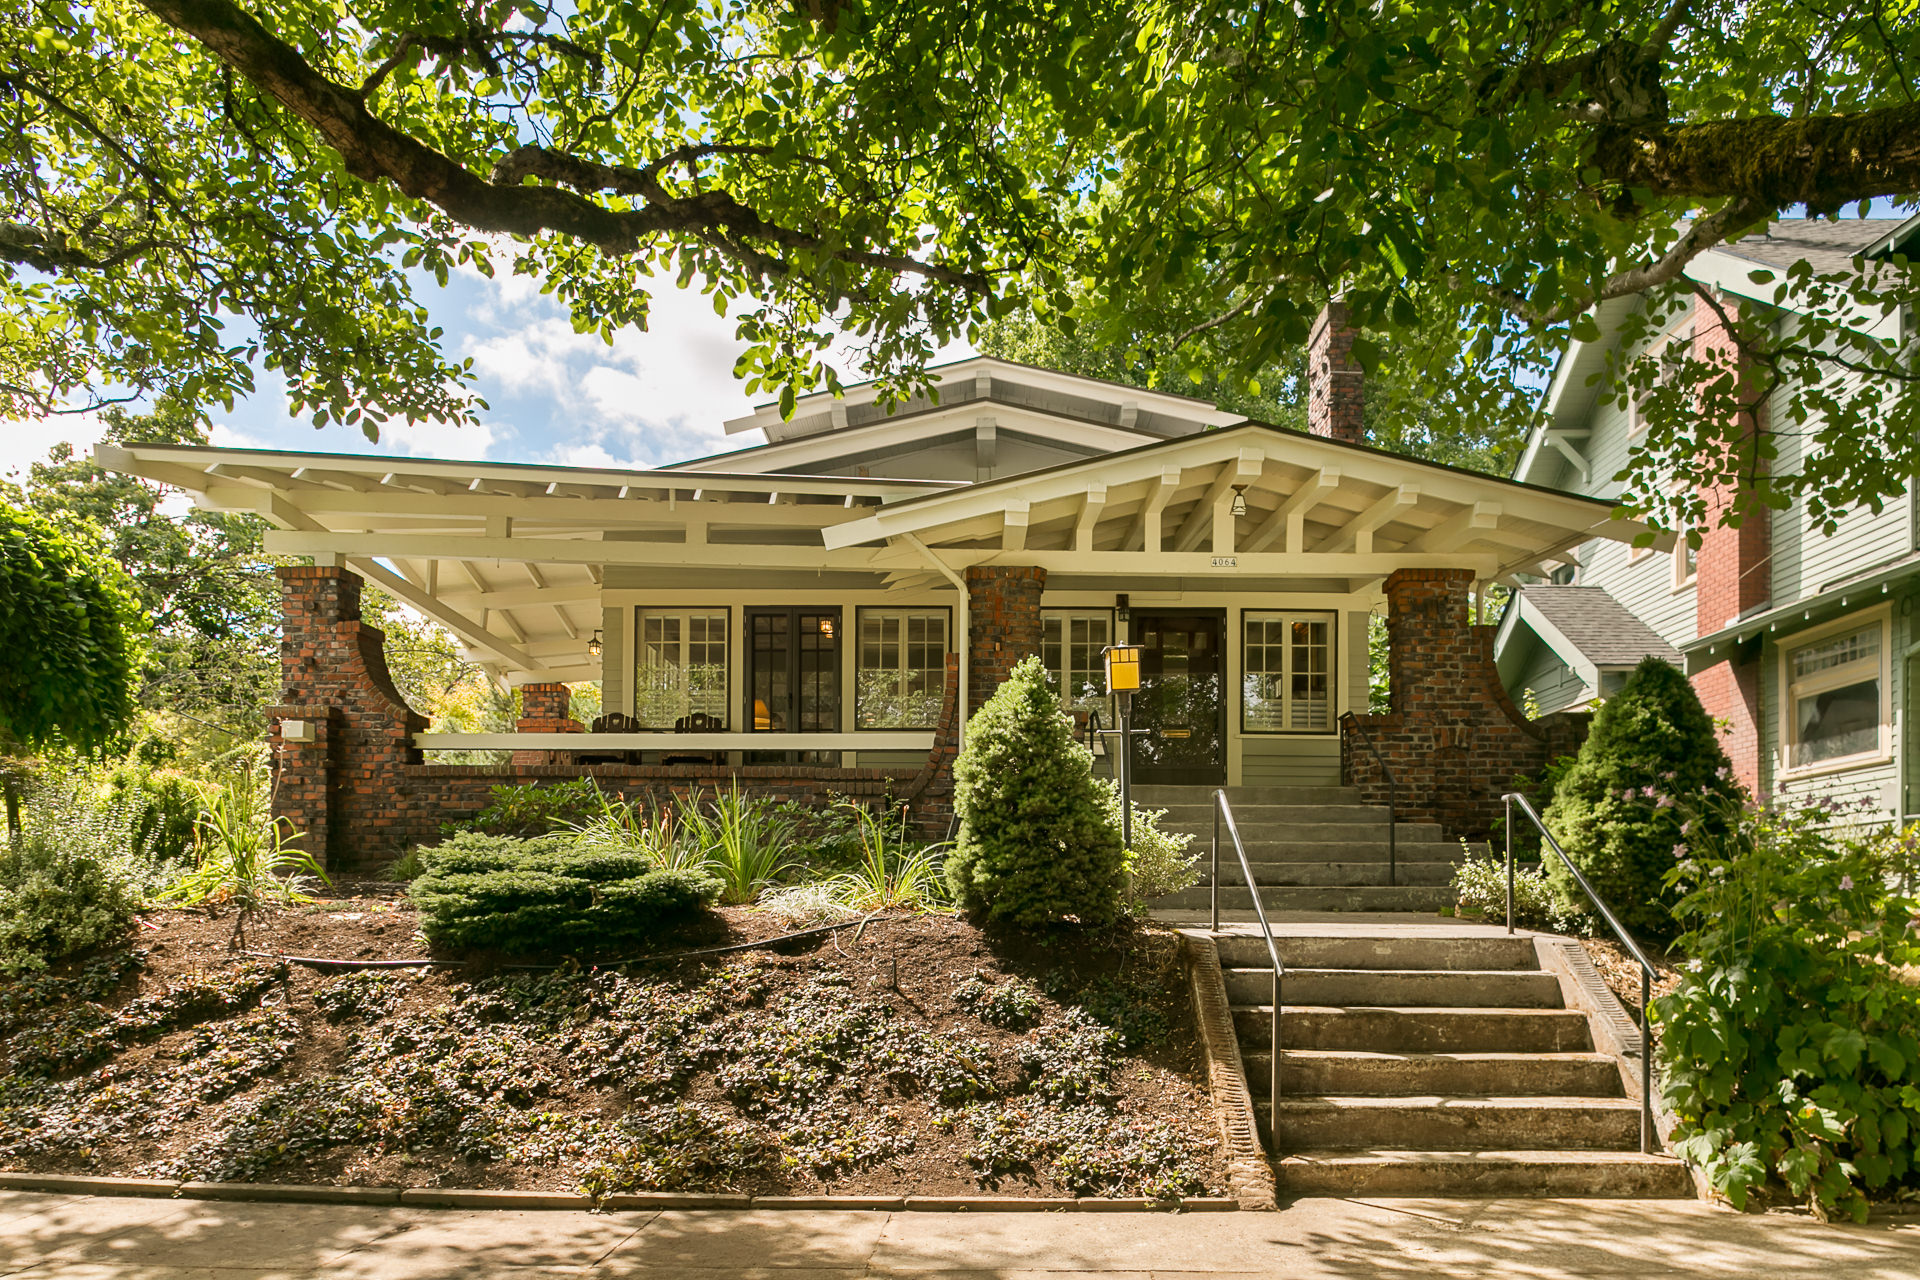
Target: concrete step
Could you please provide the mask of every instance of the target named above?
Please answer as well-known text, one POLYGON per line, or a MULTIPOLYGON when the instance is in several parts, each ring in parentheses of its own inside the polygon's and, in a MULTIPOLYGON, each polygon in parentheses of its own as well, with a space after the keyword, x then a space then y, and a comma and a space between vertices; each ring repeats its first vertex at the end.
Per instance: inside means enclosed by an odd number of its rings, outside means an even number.
MULTIPOLYGON (((1336 841, 1242 840, 1249 862, 1376 862, 1384 866, 1389 860, 1389 847, 1383 835, 1380 839, 1336 841)), ((1403 843, 1396 849, 1399 862, 1445 862, 1452 866, 1466 859, 1457 844, 1425 842, 1403 843)), ((1199 836, 1187 846, 1188 853, 1200 855, 1203 867, 1211 864, 1211 833, 1199 836)), ((1238 864, 1231 842, 1223 841, 1220 854, 1223 868, 1238 864)))
MULTIPOLYGON (((1280 912, 1407 912, 1436 913, 1455 902, 1451 888, 1437 885, 1370 886, 1307 886, 1262 888, 1261 902, 1270 914, 1280 912)), ((1198 885, 1155 901, 1155 909, 1205 911, 1209 906, 1209 887, 1198 885)), ((1251 894, 1245 886, 1222 884, 1219 896, 1223 909, 1252 912, 1251 894)))
MULTIPOLYGON (((1539 959, 1531 937, 1494 934, 1442 937, 1404 936, 1355 936, 1340 934, 1293 936, 1283 934, 1275 939, 1283 964, 1293 968, 1413 970, 1538 970, 1539 959)), ((1248 968, 1265 966, 1269 961, 1264 939, 1256 933, 1221 933, 1214 940, 1222 966, 1248 968)))
MULTIPOLYGON (((1244 834, 1256 827, 1302 822, 1358 824, 1384 828, 1389 816, 1388 806, 1328 804, 1238 804, 1231 806, 1236 823, 1244 834)), ((1166 810, 1161 827, 1178 825, 1188 829, 1211 829, 1215 809, 1211 802, 1144 806, 1136 796, 1136 806, 1166 810)))
POLYGON ((1136 803, 1156 807, 1177 804, 1212 805, 1214 790, 1225 789, 1230 804, 1237 808, 1244 804, 1301 804, 1356 805, 1362 802, 1358 788, 1338 786, 1242 786, 1222 788, 1199 786, 1160 784, 1135 784, 1131 790, 1136 803))
POLYGON ((1376 1150, 1298 1151, 1272 1163, 1280 1191, 1294 1195, 1616 1197, 1627 1198, 1691 1198, 1694 1186, 1684 1164, 1672 1157, 1631 1152, 1514 1150, 1504 1151, 1376 1150))
MULTIPOLYGON (((1282 1000, 1289 1005, 1506 1009, 1558 1009, 1564 1007, 1557 977, 1546 972, 1513 970, 1409 970, 1298 968, 1288 966, 1283 974, 1282 1000)), ((1228 968, 1223 972, 1230 1003, 1239 1004, 1271 1003, 1272 969, 1266 968, 1228 968)))
MULTIPOLYGON (((1332 1007, 1287 1005, 1282 1009, 1282 1049, 1344 1050, 1389 1053, 1543 1053, 1590 1052, 1594 1048, 1585 1014, 1575 1010, 1408 1007, 1332 1007)), ((1271 1049, 1271 1004, 1234 1006, 1235 1028, 1243 1053, 1271 1049)))
MULTIPOLYGON (((1384 1098, 1358 1095, 1282 1096, 1279 1113, 1279 1151, 1395 1148, 1463 1150, 1637 1150, 1640 1139, 1640 1106, 1627 1098, 1503 1097, 1434 1095, 1384 1098)), ((1255 1108, 1263 1129, 1268 1121, 1266 1101, 1256 1097, 1255 1108)))
MULTIPOLYGON (((1389 864, 1384 857, 1378 860, 1350 862, 1270 861, 1250 861, 1255 882, 1263 886, 1386 886, 1389 882, 1389 864)), ((1402 857, 1392 868, 1393 883, 1400 885, 1451 886, 1457 864, 1447 861, 1409 861, 1402 857)), ((1229 856, 1223 859, 1220 871, 1221 885, 1244 885, 1245 875, 1237 859, 1229 856)), ((1210 862, 1203 865, 1203 876, 1211 874, 1210 862)))
MULTIPOLYGON (((1238 829, 1251 861, 1256 846, 1295 845, 1302 843, 1364 841, 1386 845, 1386 822, 1361 823, 1316 821, 1253 823, 1241 819, 1236 815, 1238 829)), ((1446 845, 1451 852, 1459 849, 1458 843, 1446 840, 1442 828, 1436 824, 1402 822, 1395 825, 1398 845, 1446 845)), ((1169 820, 1159 823, 1161 829, 1169 832, 1194 834, 1197 842, 1210 842, 1213 828, 1210 820, 1184 823, 1169 820)), ((1230 841, 1223 824, 1221 838, 1224 846, 1230 846, 1230 841)))
MULTIPOLYGON (((1351 1095, 1390 1096, 1487 1094, 1510 1097, 1537 1096, 1616 1097, 1623 1095, 1618 1065, 1609 1055, 1589 1052, 1549 1053, 1450 1053, 1402 1054, 1349 1051, 1293 1049, 1282 1052, 1281 1088, 1285 1095, 1351 1095)), ((1265 1097, 1270 1087, 1272 1054, 1263 1052, 1242 1055, 1248 1087, 1258 1097, 1265 1097)))

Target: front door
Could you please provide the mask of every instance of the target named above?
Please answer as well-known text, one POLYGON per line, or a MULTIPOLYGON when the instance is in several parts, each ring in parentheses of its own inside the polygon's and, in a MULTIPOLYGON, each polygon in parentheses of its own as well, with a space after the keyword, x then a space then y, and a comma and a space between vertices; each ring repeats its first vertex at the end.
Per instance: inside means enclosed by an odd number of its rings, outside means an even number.
POLYGON ((1224 612, 1216 611, 1149 613, 1135 610, 1130 634, 1141 647, 1141 689, 1133 698, 1132 724, 1138 732, 1132 742, 1134 778, 1141 783, 1223 785, 1226 780, 1224 693, 1224 612))
MULTIPOLYGON (((748 665, 743 721, 749 732, 834 733, 840 730, 839 647, 840 610, 836 609, 748 609, 745 614, 748 665)), ((838 765, 837 751, 748 751, 746 763, 800 763, 838 765)))

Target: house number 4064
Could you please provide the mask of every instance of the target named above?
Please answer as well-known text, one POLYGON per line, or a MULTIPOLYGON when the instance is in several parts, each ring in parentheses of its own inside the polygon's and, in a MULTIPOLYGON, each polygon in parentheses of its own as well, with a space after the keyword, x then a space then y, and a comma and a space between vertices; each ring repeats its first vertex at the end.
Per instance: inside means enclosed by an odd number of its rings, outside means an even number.
POLYGON ((1213 568, 1237 568, 1237 557, 1231 556, 1215 556, 1210 560, 1213 568))

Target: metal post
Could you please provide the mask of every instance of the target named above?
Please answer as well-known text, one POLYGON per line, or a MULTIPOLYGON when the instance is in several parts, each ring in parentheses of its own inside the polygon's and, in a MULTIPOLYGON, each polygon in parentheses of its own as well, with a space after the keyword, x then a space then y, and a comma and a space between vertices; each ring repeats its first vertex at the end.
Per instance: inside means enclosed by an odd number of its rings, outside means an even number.
POLYGON ((1130 692, 1121 691, 1116 694, 1118 702, 1120 753, 1119 766, 1123 829, 1123 844, 1128 850, 1132 850, 1131 827, 1131 780, 1130 753, 1131 739, 1130 716, 1130 692))
POLYGON ((1270 1099, 1270 1130, 1269 1151, 1278 1153, 1278 1105, 1280 1094, 1281 1035, 1280 1031, 1282 1002, 1281 972, 1276 967, 1273 971, 1272 987, 1270 1099))
POLYGON ((1654 1048, 1651 1032, 1650 985, 1650 970, 1643 963, 1641 976, 1642 1012, 1642 1081, 1641 1154, 1652 1154, 1653 1131, 1651 1097, 1651 1064, 1654 1048))
POLYGON ((1211 929, 1216 933, 1220 927, 1219 890, 1219 874, 1220 868, 1219 847, 1220 825, 1220 807, 1219 798, 1216 794, 1215 799, 1213 819, 1212 868, 1210 893, 1211 907, 1211 929))
POLYGON ((1506 924, 1508 935, 1514 934, 1514 893, 1515 889, 1513 847, 1512 805, 1510 796, 1503 796, 1505 819, 1504 824, 1506 848, 1506 924))

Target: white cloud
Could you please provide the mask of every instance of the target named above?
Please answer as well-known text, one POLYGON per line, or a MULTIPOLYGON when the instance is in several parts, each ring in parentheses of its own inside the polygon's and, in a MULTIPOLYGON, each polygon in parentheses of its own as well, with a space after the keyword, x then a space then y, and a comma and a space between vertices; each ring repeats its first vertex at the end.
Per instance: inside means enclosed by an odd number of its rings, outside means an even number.
POLYGON ((96 414, 86 413, 40 419, 0 423, 0 476, 23 480, 31 463, 45 461, 50 449, 62 442, 71 443, 77 453, 86 453, 101 438, 104 428, 96 414))

